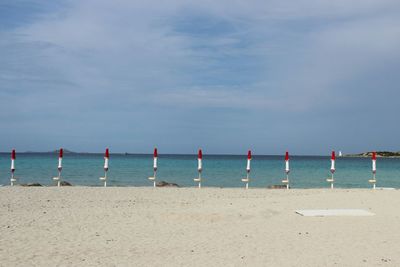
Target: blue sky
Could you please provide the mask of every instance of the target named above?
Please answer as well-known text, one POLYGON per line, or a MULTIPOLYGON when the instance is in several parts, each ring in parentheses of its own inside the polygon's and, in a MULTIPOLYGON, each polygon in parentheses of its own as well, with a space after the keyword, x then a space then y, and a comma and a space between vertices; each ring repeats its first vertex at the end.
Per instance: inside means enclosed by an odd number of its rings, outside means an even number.
POLYGON ((398 119, 400 92, 400 0, 358 0, 234 1, 230 0, 210 1, 123 1, 82 1, 78 0, 58 1, 3 1, 0 6, 0 151, 17 150, 47 151, 62 147, 77 151, 103 151, 107 145, 114 152, 151 152, 156 145, 161 153, 194 153, 200 147, 207 153, 244 153, 251 148, 255 154, 283 154, 286 149, 295 154, 329 154, 331 149, 341 150, 345 153, 373 150, 399 150, 400 124, 398 119))

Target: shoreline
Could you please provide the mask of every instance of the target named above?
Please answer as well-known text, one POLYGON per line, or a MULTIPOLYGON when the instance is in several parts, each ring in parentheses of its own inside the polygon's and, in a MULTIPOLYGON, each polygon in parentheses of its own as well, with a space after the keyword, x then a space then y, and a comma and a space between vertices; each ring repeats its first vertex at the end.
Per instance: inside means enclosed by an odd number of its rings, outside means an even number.
MULTIPOLYGON (((284 188, 254 187, 249 186, 249 188, 247 189, 243 186, 239 187, 230 187, 208 186, 204 186, 200 189, 195 185, 191 186, 157 186, 155 189, 153 186, 149 186, 113 185, 109 185, 104 189, 109 188, 133 188, 144 189, 148 188, 157 190, 157 189, 161 190, 165 188, 170 189, 194 189, 199 190, 216 189, 220 189, 248 190, 257 190, 280 191, 305 190, 358 190, 400 190, 400 188, 392 187, 384 187, 378 186, 374 189, 371 187, 344 187, 336 186, 332 189, 328 186, 324 187, 310 187, 306 188, 298 187, 292 187, 288 189, 284 188)), ((13 186, 8 184, 4 185, 0 184, 0 188, 55 188, 81 188, 79 187, 88 188, 104 188, 104 185, 78 185, 62 186, 58 187, 55 185, 25 185, 17 184, 13 186)), ((284 186, 283 184, 278 186, 284 186)))

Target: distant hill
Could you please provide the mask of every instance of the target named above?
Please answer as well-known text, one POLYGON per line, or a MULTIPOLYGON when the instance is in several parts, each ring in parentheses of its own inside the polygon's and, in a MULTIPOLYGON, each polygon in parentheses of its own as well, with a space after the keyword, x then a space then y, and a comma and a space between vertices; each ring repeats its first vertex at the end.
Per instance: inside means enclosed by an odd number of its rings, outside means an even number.
MULTIPOLYGON (((68 154, 77 153, 72 151, 71 151, 67 149, 63 149, 63 153, 68 154)), ((59 153, 60 150, 58 149, 58 150, 51 151, 48 153, 59 153)))
MULTIPOLYGON (((376 154, 377 157, 400 157, 400 150, 399 152, 383 151, 377 151, 376 154)), ((363 152, 365 153, 355 154, 350 154, 344 156, 346 157, 371 157, 373 152, 363 152)))

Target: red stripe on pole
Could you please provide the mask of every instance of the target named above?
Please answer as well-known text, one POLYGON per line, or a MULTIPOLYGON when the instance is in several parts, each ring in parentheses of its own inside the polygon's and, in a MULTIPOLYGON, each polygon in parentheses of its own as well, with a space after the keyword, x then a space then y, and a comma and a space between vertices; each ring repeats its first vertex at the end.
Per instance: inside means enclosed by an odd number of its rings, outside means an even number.
POLYGON ((331 159, 334 160, 335 160, 336 156, 335 158, 335 151, 332 151, 332 154, 331 159))
POLYGON ((63 156, 63 149, 61 148, 59 152, 59 158, 62 158, 63 156))
POLYGON ((157 158, 158 156, 157 148, 154 148, 154 158, 157 158))
POLYGON ((251 151, 250 149, 248 152, 248 154, 247 158, 250 159, 252 158, 251 151))
POLYGON ((16 154, 15 149, 13 149, 11 155, 11 159, 15 159, 14 160, 16 159, 16 154))
POLYGON ((198 159, 202 159, 202 151, 201 148, 198 152, 198 159))
POLYGON ((106 158, 109 158, 109 150, 110 149, 106 148, 105 155, 106 158))
POLYGON ((285 161, 288 161, 289 159, 289 152, 287 151, 286 150, 285 161))
POLYGON ((372 160, 376 160, 376 153, 375 150, 372 154, 372 160))

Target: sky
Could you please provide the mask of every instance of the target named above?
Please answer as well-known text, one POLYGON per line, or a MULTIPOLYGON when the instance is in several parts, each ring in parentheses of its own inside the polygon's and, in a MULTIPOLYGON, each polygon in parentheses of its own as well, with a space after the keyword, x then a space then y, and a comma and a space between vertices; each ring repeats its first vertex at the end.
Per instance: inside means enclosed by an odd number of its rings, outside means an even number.
POLYGON ((283 154, 286 150, 299 155, 328 155, 332 149, 350 153, 377 150, 399 151, 400 125, 400 0, 250 0, 246 1, 228 0, 165 1, 141 0, 86 0, 47 1, 39 0, 0 0, 0 151, 49 151, 61 147, 80 152, 101 152, 108 146, 111 152, 150 153, 156 145, 160 153, 195 153, 201 147, 205 154, 245 154, 249 148, 256 154, 283 154))

